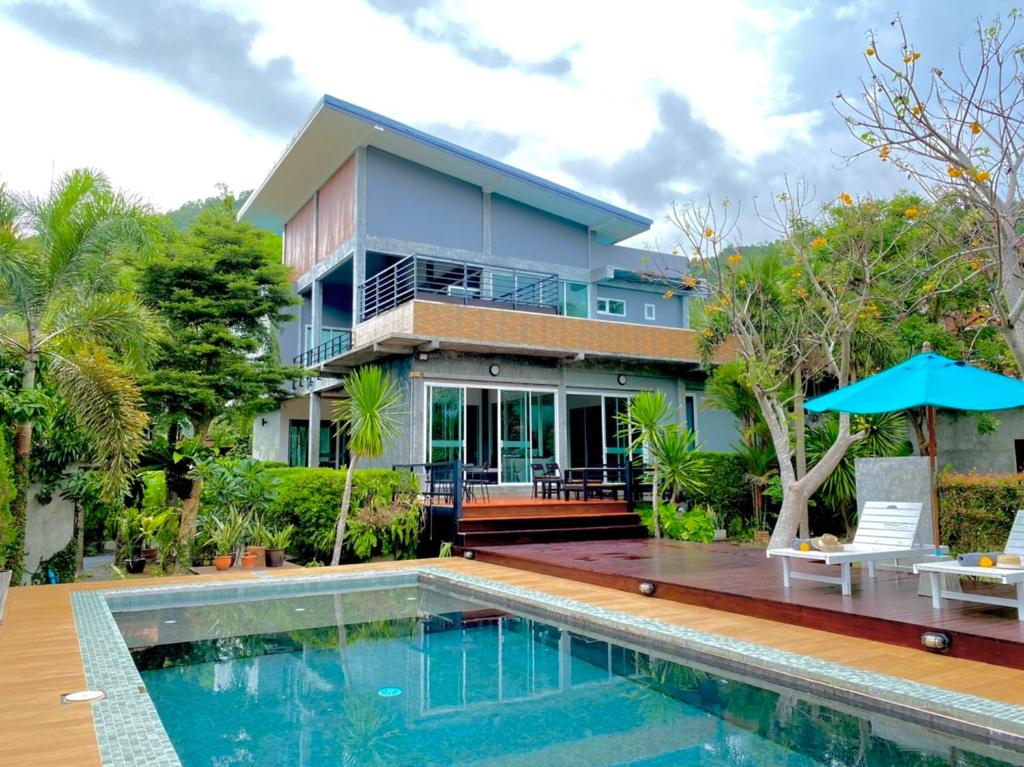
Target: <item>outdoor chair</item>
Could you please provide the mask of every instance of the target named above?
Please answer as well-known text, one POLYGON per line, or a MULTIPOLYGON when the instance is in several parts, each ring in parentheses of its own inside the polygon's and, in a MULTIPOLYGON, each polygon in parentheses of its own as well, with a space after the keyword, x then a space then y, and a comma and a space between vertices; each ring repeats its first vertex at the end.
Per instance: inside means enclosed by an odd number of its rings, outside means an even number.
POLYGON ((769 549, 766 556, 781 558, 783 563, 783 582, 786 589, 790 588, 792 580, 806 580, 840 585, 844 596, 851 596, 851 564, 866 563, 869 577, 874 578, 876 563, 898 560, 919 559, 934 555, 936 547, 920 543, 919 533, 922 511, 922 503, 894 502, 868 502, 864 506, 853 541, 844 545, 842 550, 833 552, 816 550, 802 551, 791 548, 769 549), (840 566, 841 574, 837 577, 797 571, 791 568, 793 560, 815 561, 840 566))
MULTIPOLYGON (((956 560, 918 563, 914 565, 914 573, 926 573, 930 576, 932 604, 935 609, 943 609, 945 599, 972 602, 995 606, 1016 608, 1019 621, 1024 621, 1024 569, 1005 569, 993 567, 965 566, 956 560), (978 577, 995 580, 1000 583, 1015 586, 1015 599, 978 593, 965 593, 944 588, 943 579, 946 575, 978 577)), ((1005 554, 1016 555, 1024 558, 1024 510, 1018 510, 1004 549, 1005 554)))
POLYGON ((489 501, 489 486, 490 466, 488 462, 481 467, 469 466, 465 468, 464 477, 464 494, 466 499, 471 501, 480 500, 485 502, 489 501))
POLYGON ((534 498, 540 497, 545 499, 561 496, 563 481, 557 463, 552 462, 547 464, 541 463, 531 464, 533 490, 532 494, 534 498))

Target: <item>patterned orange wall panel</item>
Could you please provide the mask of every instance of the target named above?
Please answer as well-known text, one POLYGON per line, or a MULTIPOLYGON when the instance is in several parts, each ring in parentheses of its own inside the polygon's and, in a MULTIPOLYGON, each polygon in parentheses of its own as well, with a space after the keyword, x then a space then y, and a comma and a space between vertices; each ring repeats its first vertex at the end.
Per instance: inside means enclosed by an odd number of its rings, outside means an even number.
POLYGON ((355 155, 348 159, 320 189, 317 216, 317 245, 316 262, 322 261, 355 233, 355 155))
MULTIPOLYGON (((658 327, 557 316, 536 313, 450 305, 416 300, 412 331, 414 335, 441 340, 460 340, 506 347, 513 345, 648 359, 662 359, 668 361, 698 362, 700 358, 697 334, 691 330, 658 327)), ((733 357, 737 351, 732 343, 726 343, 719 351, 715 360, 721 362, 733 357)))
POLYGON ((314 264, 314 202, 312 198, 286 223, 285 231, 284 263, 291 268, 291 273, 293 280, 308 271, 314 264))

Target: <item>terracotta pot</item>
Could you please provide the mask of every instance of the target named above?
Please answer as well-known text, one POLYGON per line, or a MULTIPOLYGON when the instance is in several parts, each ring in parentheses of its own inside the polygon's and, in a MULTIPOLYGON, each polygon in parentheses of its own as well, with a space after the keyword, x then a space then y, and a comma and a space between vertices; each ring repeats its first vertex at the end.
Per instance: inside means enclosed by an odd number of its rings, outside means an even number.
POLYGON ((155 548, 143 548, 141 552, 143 557, 149 562, 153 562, 157 559, 158 549, 154 547, 155 548))
POLYGON ((251 553, 255 553, 260 559, 265 557, 266 546, 250 545, 246 545, 246 554, 251 553))
POLYGON ((771 533, 768 531, 755 531, 753 538, 753 542, 756 544, 766 545, 770 542, 771 533))
POLYGON ((281 567, 284 562, 284 549, 271 549, 267 548, 265 555, 266 567, 281 567))
POLYGON ((242 556, 241 561, 243 569, 252 569, 260 559, 259 553, 252 551, 254 552, 248 552, 242 556))
POLYGON ((125 560, 125 569, 130 574, 139 574, 143 572, 145 567, 146 561, 144 557, 141 556, 137 557, 133 557, 125 560))
POLYGON ((223 555, 218 555, 214 557, 213 561, 215 568, 219 571, 229 570, 233 565, 234 554, 225 554, 223 555))
POLYGON ((228 555, 226 556, 230 556, 230 562, 231 562, 230 566, 234 566, 236 564, 237 558, 237 552, 233 551, 228 555))

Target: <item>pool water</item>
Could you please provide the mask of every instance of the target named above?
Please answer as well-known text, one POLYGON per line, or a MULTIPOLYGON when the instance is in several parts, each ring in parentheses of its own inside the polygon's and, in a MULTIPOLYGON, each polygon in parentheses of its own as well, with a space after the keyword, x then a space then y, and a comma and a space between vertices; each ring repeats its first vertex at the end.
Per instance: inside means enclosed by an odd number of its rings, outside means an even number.
POLYGON ((459 597, 419 586, 393 589, 115 613, 151 697, 184 766, 215 765, 487 765, 495 767, 621 765, 660 767, 670 765, 899 765, 905 767, 940 765, 989 766, 1009 763, 973 753, 943 736, 873 714, 861 718, 790 692, 774 691, 709 670, 682 665, 459 597))

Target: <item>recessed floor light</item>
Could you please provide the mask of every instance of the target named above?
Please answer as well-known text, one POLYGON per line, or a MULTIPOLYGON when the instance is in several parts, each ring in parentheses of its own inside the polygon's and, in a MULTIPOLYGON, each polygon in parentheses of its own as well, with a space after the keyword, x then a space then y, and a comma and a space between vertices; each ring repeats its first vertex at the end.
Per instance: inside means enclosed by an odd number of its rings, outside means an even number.
POLYGON ((86 690, 62 694, 61 699, 61 703, 71 703, 92 702, 104 699, 106 696, 104 691, 96 690, 86 690))
POLYGON ((305 608, 301 607, 298 607, 294 608, 295 613, 296 612, 303 612, 307 609, 305 608))
POLYGON ((395 687, 383 687, 378 690, 378 695, 382 697, 394 697, 398 696, 402 694, 401 688, 395 687))
POLYGON ((170 620, 165 620, 164 623, 168 625, 175 624, 176 624, 177 621, 173 619, 168 619, 170 620))

